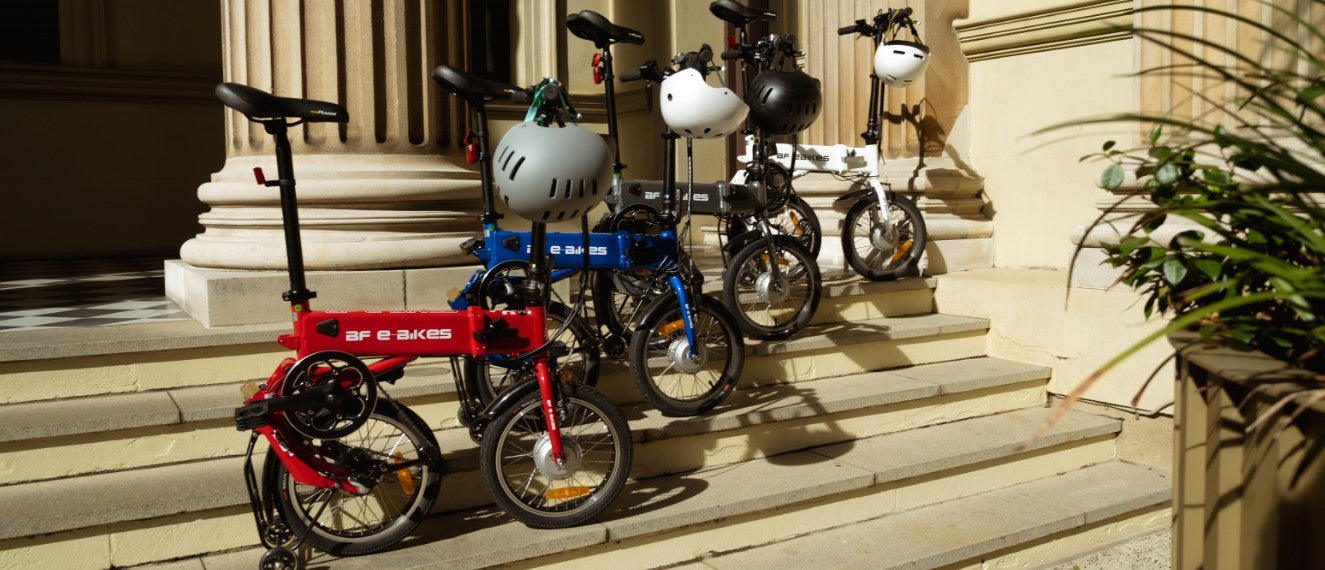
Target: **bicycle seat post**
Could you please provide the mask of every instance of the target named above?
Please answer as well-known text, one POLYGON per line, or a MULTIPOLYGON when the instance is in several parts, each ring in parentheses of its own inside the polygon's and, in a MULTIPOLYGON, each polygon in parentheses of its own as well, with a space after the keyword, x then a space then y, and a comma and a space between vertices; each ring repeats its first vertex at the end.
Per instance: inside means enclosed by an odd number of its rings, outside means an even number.
POLYGON ((495 224, 502 216, 496 212, 494 202, 494 180, 492 170, 491 157, 488 150, 488 123, 486 107, 482 100, 469 102, 475 117, 474 133, 477 139, 476 160, 480 167, 481 185, 483 204, 483 210, 479 217, 480 222, 486 232, 496 229, 495 224))
POLYGON ((295 305, 304 305, 302 309, 307 310, 306 301, 316 297, 315 293, 307 289, 300 233, 291 146, 287 135, 288 127, 284 120, 273 119, 262 121, 266 132, 274 136, 278 173, 277 185, 279 189, 290 289, 282 295, 283 299, 295 305))

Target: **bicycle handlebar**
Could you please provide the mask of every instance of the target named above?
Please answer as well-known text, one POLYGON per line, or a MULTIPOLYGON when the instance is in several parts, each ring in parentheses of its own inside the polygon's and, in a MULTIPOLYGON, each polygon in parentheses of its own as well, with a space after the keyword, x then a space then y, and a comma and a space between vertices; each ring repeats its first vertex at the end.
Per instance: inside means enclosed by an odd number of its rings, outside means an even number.
POLYGON ((858 20, 857 23, 847 26, 839 28, 837 32, 839 36, 843 35, 847 35, 855 33, 859 30, 863 21, 858 20))
POLYGON ((532 99, 530 90, 518 89, 511 92, 511 101, 516 104, 528 105, 532 99))
POLYGON ((743 57, 743 51, 739 50, 731 50, 722 52, 720 56, 722 60, 729 60, 738 59, 743 57))

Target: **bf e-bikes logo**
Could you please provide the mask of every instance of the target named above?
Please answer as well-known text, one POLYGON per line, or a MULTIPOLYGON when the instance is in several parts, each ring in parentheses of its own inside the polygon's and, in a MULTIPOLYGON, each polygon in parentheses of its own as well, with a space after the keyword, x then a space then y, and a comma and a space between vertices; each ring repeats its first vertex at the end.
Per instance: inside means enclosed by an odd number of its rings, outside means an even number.
POLYGON ((346 331, 346 342, 358 342, 366 340, 390 341, 429 340, 451 340, 453 335, 451 329, 415 329, 346 331))
MULTIPOLYGON (((554 255, 584 255, 584 247, 572 245, 563 246, 559 245, 552 245, 548 247, 548 253, 554 255)), ((588 246, 589 256, 604 256, 608 255, 608 250, 607 246, 588 246)), ((529 246, 526 246, 525 253, 529 253, 529 246)))
MULTIPOLYGON (((658 200, 662 199, 662 193, 658 191, 647 191, 642 194, 645 200, 658 200)), ((710 200, 709 194, 696 192, 693 196, 693 202, 706 202, 710 200)), ((682 202, 690 201, 691 197, 687 195, 683 195, 677 199, 682 202)))
MULTIPOLYGON (((823 154, 804 152, 798 152, 796 155, 796 160, 803 160, 813 162, 827 162, 831 158, 823 154)), ((775 154, 775 159, 787 159, 790 157, 790 153, 786 152, 779 152, 775 154)))

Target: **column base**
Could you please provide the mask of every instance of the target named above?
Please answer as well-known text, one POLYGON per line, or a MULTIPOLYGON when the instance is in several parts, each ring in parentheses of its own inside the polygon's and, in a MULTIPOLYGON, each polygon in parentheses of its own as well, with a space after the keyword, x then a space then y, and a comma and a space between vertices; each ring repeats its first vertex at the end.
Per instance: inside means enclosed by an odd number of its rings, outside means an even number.
MULTIPOLYGON (((280 295, 290 288, 287 273, 280 271, 257 271, 199 268, 178 260, 166 260, 165 265, 165 286, 167 297, 206 327, 289 322, 290 306, 280 295)), ((479 265, 449 267, 364 271, 314 271, 307 274, 308 287, 319 294, 311 303, 319 310, 432 310, 445 309, 452 290, 462 288, 479 265)))

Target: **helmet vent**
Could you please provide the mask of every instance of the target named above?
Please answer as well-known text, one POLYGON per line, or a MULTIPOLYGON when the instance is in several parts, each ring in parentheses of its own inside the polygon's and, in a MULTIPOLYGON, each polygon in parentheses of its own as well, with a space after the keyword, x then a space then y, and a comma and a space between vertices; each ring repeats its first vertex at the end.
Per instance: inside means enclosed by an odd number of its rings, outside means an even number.
POLYGON ((708 134, 710 133, 712 129, 710 128, 705 128, 703 132, 704 134, 708 134))
POLYGON ((912 54, 915 59, 923 59, 924 57, 922 54, 918 53, 914 53, 912 54))
MULTIPOLYGON (((563 199, 571 199, 572 185, 573 181, 571 179, 567 179, 564 181, 563 194, 563 199)), ((560 216, 558 219, 560 220, 560 216)))
POLYGON ((508 149, 507 148, 508 152, 506 152, 504 157, 500 158, 502 161, 500 169, 504 171, 509 163, 510 159, 514 156, 514 152, 508 149))
POLYGON ((673 94, 669 93, 668 92, 667 97, 668 101, 672 101, 673 99, 673 94))
POLYGON ((598 189, 597 180, 596 178, 591 180, 591 191, 594 196, 598 195, 598 189))
POLYGON ((906 52, 902 50, 895 50, 897 49, 893 50, 893 53, 899 55, 906 55, 906 52))
POLYGON ((585 197, 586 189, 586 181, 583 179, 580 180, 579 188, 578 197, 582 198, 585 197))
POLYGON ((519 170, 522 165, 524 164, 526 157, 521 157, 516 163, 509 173, 509 179, 514 181, 519 170))
POLYGON ((548 198, 556 198, 557 179, 551 179, 551 183, 548 198))

